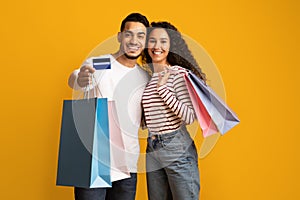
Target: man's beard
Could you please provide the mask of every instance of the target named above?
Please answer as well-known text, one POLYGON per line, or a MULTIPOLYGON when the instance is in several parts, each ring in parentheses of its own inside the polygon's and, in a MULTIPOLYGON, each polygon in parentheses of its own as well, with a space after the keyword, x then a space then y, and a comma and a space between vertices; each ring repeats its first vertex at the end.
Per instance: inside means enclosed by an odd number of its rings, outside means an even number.
POLYGON ((125 57, 128 59, 134 60, 139 58, 138 57, 142 54, 140 54, 136 56, 130 56, 126 53, 124 53, 125 57))

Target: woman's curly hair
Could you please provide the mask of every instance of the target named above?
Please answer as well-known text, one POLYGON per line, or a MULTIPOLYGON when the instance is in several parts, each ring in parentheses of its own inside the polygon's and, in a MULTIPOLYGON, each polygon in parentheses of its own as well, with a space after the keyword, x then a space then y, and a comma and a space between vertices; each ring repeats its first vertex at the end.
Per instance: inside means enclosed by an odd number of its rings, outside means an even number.
MULTIPOLYGON (((175 26, 168 22, 152 22, 151 27, 147 29, 147 36, 156 28, 164 28, 169 36, 170 38, 170 49, 167 58, 168 63, 172 65, 172 66, 177 65, 181 67, 185 68, 191 71, 205 82, 206 82, 206 75, 202 71, 192 54, 187 45, 185 41, 182 37, 180 32, 179 32, 175 26)), ((153 69, 152 64, 152 60, 149 54, 148 53, 148 49, 146 48, 144 49, 144 53, 142 56, 142 63, 145 65, 149 65, 149 67, 153 69)), ((146 43, 147 44, 148 42, 148 38, 150 37, 147 37, 146 43)))

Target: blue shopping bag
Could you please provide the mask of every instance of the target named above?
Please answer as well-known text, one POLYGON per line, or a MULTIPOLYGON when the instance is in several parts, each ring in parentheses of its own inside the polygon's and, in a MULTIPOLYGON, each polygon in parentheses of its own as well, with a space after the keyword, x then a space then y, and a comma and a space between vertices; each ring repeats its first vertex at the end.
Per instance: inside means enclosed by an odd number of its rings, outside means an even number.
POLYGON ((108 103, 106 98, 90 98, 92 99, 70 100, 64 100, 61 128, 57 175, 57 185, 66 186, 71 186, 89 188, 94 188, 111 187, 110 160, 109 128, 108 107, 108 103))

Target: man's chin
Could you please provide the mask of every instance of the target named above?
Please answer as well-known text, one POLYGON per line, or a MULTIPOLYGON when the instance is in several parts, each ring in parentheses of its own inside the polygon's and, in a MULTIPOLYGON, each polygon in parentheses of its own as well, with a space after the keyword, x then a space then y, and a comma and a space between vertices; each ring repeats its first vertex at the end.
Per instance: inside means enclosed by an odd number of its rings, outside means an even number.
POLYGON ((138 57, 142 54, 134 55, 130 55, 126 53, 124 54, 127 59, 129 59, 133 60, 138 59, 138 57))

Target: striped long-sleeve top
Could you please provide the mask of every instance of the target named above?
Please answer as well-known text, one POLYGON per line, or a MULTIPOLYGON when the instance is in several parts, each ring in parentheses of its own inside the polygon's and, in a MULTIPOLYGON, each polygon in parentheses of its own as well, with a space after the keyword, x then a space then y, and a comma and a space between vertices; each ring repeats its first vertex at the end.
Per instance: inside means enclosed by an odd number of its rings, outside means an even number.
MULTIPOLYGON (((176 130, 180 128, 183 123, 187 124, 191 124, 195 118, 195 114, 190 97, 188 91, 186 87, 184 76, 186 72, 186 69, 177 66, 174 66, 166 84, 159 87, 157 87, 157 83, 159 78, 158 75, 160 73, 154 73, 150 81, 145 88, 144 93, 142 99, 142 103, 144 111, 146 125, 151 133, 162 134, 171 132, 176 130)), ((165 74, 161 71, 161 75, 165 74)))

